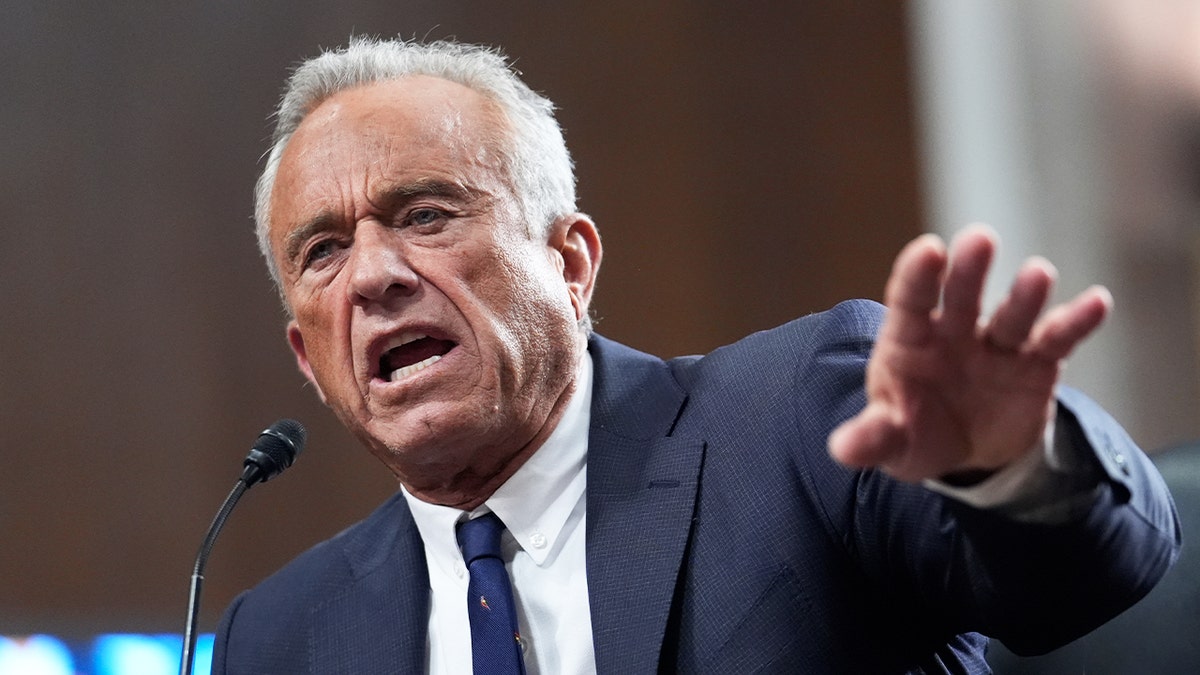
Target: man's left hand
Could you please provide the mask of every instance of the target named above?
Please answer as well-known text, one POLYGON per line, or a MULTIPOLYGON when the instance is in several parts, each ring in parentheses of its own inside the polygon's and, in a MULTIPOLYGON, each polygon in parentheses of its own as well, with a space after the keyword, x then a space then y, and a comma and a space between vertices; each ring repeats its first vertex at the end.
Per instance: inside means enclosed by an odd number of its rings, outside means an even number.
POLYGON ((998 242, 994 233, 984 226, 971 226, 955 236, 948 252, 939 237, 925 234, 908 244, 897 257, 884 294, 888 311, 866 372, 867 405, 862 412, 836 429, 829 438, 830 453, 840 462, 853 467, 878 467, 900 480, 915 481, 989 472, 1002 468, 1038 446, 1054 409, 1054 389, 1069 353, 1100 325, 1113 306, 1111 296, 1103 287, 1091 287, 1069 302, 1042 313, 1057 275, 1051 263, 1033 257, 1022 266, 1009 292, 989 319, 980 321, 983 285, 998 242))

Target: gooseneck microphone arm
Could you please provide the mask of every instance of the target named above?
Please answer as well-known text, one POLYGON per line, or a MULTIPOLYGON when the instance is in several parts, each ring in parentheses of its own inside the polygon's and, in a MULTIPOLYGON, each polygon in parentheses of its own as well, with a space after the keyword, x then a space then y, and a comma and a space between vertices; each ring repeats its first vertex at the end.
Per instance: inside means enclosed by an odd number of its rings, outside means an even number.
POLYGON ((193 670, 194 652, 197 638, 196 629, 200 604, 200 596, 204 579, 203 572, 210 552, 217 537, 225 522, 243 493, 250 487, 243 479, 239 478, 233 489, 226 498, 208 530, 203 543, 195 559, 189 591, 188 614, 184 637, 184 642, 181 665, 180 675, 191 675, 193 670))
POLYGON ((264 482, 274 477, 290 466, 302 450, 306 439, 306 431, 300 423, 287 418, 276 422, 262 432, 243 463, 244 471, 224 501, 209 527, 195 560, 191 580, 180 673, 184 675, 191 675, 194 665, 194 653, 197 636, 196 627, 199 611, 204 568, 215 541, 230 514, 245 491, 259 482, 264 482))

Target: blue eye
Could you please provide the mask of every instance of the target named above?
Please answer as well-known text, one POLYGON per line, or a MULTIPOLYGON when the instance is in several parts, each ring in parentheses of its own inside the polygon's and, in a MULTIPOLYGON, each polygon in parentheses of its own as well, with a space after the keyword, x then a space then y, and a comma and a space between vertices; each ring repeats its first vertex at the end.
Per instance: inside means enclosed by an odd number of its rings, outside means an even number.
POLYGON ((408 219, 411 224, 419 226, 424 226, 431 225, 441 219, 444 215, 441 211, 429 208, 420 208, 411 212, 408 219))
POLYGON ((313 264, 333 254, 339 245, 335 240, 330 239, 326 239, 317 242, 309 248, 303 262, 303 267, 307 268, 313 264))

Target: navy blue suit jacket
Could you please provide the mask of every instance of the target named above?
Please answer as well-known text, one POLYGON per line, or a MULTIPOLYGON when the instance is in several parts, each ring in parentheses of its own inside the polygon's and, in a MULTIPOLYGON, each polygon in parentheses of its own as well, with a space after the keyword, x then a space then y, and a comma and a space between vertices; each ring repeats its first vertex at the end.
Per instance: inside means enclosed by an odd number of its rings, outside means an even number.
MULTIPOLYGON (((982 631, 1020 652, 1041 652, 1083 634, 1136 600, 1160 577, 1178 552, 1177 526, 1169 496, 1151 465, 1117 425, 1091 402, 1067 389, 1059 397, 1070 432, 1091 447, 1104 477, 1092 510, 1067 526, 1028 525, 965 507, 919 487, 837 465, 827 454, 828 432, 864 406, 863 372, 883 310, 873 302, 853 301, 750 337, 705 356, 664 361, 595 336, 589 345, 596 371, 589 442, 586 530, 587 570, 597 667, 601 673, 682 672, 985 672, 982 631)), ((218 630, 213 673, 421 673, 426 659, 429 584, 422 544, 404 499, 398 495, 362 522, 307 552, 231 604, 218 630)))

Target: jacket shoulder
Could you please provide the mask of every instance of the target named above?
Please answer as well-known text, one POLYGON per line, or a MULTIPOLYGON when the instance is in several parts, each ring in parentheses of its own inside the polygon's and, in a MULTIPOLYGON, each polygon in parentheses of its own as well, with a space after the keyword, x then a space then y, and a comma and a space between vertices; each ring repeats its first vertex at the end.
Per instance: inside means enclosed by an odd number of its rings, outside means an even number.
MULTIPOLYGON (((764 363, 780 372, 793 372, 811 366, 811 362, 823 363, 830 358, 868 357, 886 309, 875 301, 859 299, 845 301, 825 311, 798 318, 774 328, 756 332, 732 344, 718 348, 703 356, 686 356, 673 359, 667 362, 675 378, 687 389, 700 385, 707 378, 730 369, 749 368, 747 372, 758 373, 764 363)), ((762 378, 756 378, 759 385, 762 378)))
POLYGON ((226 610, 218 628, 214 647, 213 672, 281 672, 280 668, 301 667, 309 653, 313 616, 325 605, 336 600, 362 579, 394 560, 404 523, 412 520, 402 494, 396 494, 365 519, 307 550, 251 589, 240 594, 226 610))

